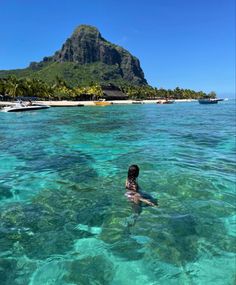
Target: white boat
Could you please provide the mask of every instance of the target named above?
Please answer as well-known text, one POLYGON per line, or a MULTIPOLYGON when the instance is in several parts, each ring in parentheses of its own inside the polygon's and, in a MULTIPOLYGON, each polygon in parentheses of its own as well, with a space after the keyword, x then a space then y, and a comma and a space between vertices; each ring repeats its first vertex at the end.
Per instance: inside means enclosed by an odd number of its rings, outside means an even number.
POLYGON ((224 101, 224 99, 216 98, 202 98, 204 99, 200 99, 197 101, 201 104, 216 104, 220 101, 224 101))
POLYGON ((2 108, 2 112, 16 112, 31 111, 35 110, 44 109, 50 108, 50 106, 43 104, 26 104, 18 102, 18 103, 13 104, 9 106, 4 107, 2 108))

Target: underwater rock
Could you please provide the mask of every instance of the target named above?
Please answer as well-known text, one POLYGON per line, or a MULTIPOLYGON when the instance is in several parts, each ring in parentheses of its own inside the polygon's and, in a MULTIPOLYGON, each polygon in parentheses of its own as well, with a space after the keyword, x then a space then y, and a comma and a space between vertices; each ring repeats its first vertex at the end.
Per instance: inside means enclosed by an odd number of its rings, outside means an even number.
POLYGON ((103 224, 105 219, 106 219, 107 213, 107 209, 111 203, 106 197, 103 197, 98 200, 100 201, 91 201, 90 199, 87 207, 83 207, 78 208, 77 215, 77 223, 81 224, 85 224, 91 227, 99 227, 103 224))
POLYGON ((188 215, 182 215, 172 216, 169 221, 169 227, 171 235, 168 236, 169 249, 173 252, 170 256, 174 256, 173 261, 178 264, 181 261, 182 264, 184 264, 191 261, 195 261, 198 253, 198 242, 197 244, 199 238, 197 234, 196 229, 197 224, 195 220, 192 215, 186 214, 188 215))
POLYGON ((64 275, 67 270, 68 262, 66 259, 64 260, 61 258, 57 258, 48 261, 44 261, 33 273, 31 277, 30 285, 34 285, 53 284, 62 285, 66 283, 62 281, 62 279, 64 275))
POLYGON ((3 208, 0 213, 0 217, 1 217, 0 222, 2 225, 6 224, 10 226, 21 225, 24 214, 22 209, 22 205, 19 203, 13 203, 8 206, 4 207, 3 208))
POLYGON ((61 253, 69 249, 72 244, 74 238, 79 236, 76 231, 71 231, 71 233, 65 232, 64 228, 66 221, 69 217, 61 216, 48 207, 43 208, 43 205, 37 204, 17 204, 6 207, 8 208, 1 212, 0 228, 1 234, 0 243, 3 247, 5 251, 10 250, 15 242, 19 242, 24 251, 29 257, 36 258, 44 258, 54 253, 61 253))
POLYGON ((72 260, 69 256, 65 257, 61 256, 56 256, 52 259, 43 262, 41 266, 38 267, 32 275, 30 284, 38 285, 47 284, 57 284, 59 285, 70 284, 89 285, 87 284, 106 285, 111 284, 114 274, 114 267, 112 262, 107 258, 101 255, 95 256, 88 256, 78 259, 72 260))
POLYGON ((0 284, 3 285, 7 285, 11 284, 12 285, 16 285, 15 279, 17 275, 17 262, 13 259, 6 259, 0 258, 0 284))
POLYGON ((103 230, 100 236, 101 240, 107 243, 112 244, 116 243, 122 239, 124 235, 127 236, 127 230, 128 228, 126 223, 125 222, 126 217, 127 219, 126 213, 122 213, 117 211, 118 212, 110 212, 110 215, 105 217, 103 225, 103 230))
POLYGON ((110 285, 115 273, 113 263, 109 260, 100 255, 97 256, 93 256, 89 257, 89 256, 79 260, 72 261, 65 276, 64 275, 63 280, 71 284, 75 284, 86 285, 90 284, 103 285, 110 285))
POLYGON ((1 185, 0 188, 0 200, 12 198, 13 196, 12 191, 11 193, 11 188, 3 185, 1 185))
POLYGON ((194 210, 196 215, 198 215, 199 218, 204 218, 209 217, 207 218, 214 219, 225 218, 231 215, 232 211, 233 213, 235 209, 234 205, 232 205, 230 206, 229 204, 214 197, 210 197, 210 200, 208 201, 206 200, 202 201, 198 201, 197 206, 194 210))
POLYGON ((205 246, 207 250, 211 252, 212 256, 216 256, 220 254, 221 251, 232 253, 236 253, 236 248, 235 237, 233 236, 228 235, 228 231, 230 227, 231 228, 234 229, 234 225, 227 226, 224 221, 223 219, 213 218, 210 215, 209 217, 201 218, 198 220, 200 221, 197 227, 197 230, 200 237, 205 240, 205 246))
POLYGON ((94 237, 86 238, 81 238, 75 241, 74 246, 74 253, 79 256, 82 257, 93 256, 97 256, 102 255, 108 259, 110 258, 110 255, 109 246, 105 243, 96 237, 92 236, 94 237))
POLYGON ((29 260, 27 256, 23 255, 21 255, 15 259, 17 264, 16 266, 17 268, 17 275, 15 279, 15 281, 17 285, 21 285, 30 284, 30 281, 32 274, 36 269, 38 265, 38 262, 36 261, 29 260))
POLYGON ((183 236, 185 237, 190 235, 194 235, 196 234, 196 230, 195 228, 197 224, 196 223, 192 215, 187 214, 185 215, 176 215, 171 217, 169 221, 169 222, 172 232, 174 232, 175 236, 183 236))
POLYGON ((102 231, 99 237, 102 241, 110 245, 110 248, 113 254, 117 255, 123 259, 134 260, 141 259, 143 255, 142 251, 140 249, 142 248, 136 240, 132 239, 130 234, 131 229, 135 224, 137 216, 132 216, 134 215, 129 216, 125 211, 120 213, 117 211, 106 217, 102 227, 102 231))
POLYGON ((92 166, 93 158, 81 152, 78 151, 74 154, 67 153, 63 155, 49 155, 45 153, 40 154, 36 160, 31 158, 24 154, 24 161, 26 161, 26 165, 21 167, 22 172, 23 171, 30 168, 31 171, 38 172, 42 172, 46 171, 57 172, 62 178, 66 179, 71 182, 81 182, 85 181, 90 178, 96 178, 98 175, 92 166))
POLYGON ((62 227, 69 223, 79 224, 83 224, 94 227, 99 226, 103 223, 106 208, 109 202, 105 197, 98 200, 90 199, 89 200, 90 194, 82 196, 79 192, 67 189, 58 191, 45 190, 40 193, 33 199, 33 203, 37 205, 41 205, 44 209, 50 213, 51 218, 49 217, 47 218, 54 222, 52 223, 58 227, 62 227), (82 198, 87 196, 89 198, 82 198))
POLYGON ((23 235, 31 235, 34 231, 38 230, 37 224, 39 219, 42 215, 42 210, 39 205, 37 208, 27 204, 14 203, 9 205, 2 210, 0 216, 0 231, 3 238, 7 238, 5 239, 14 242, 21 239, 23 235))
POLYGON ((128 238, 121 240, 115 244, 111 246, 111 252, 115 255, 125 260, 129 261, 140 260, 142 259, 144 255, 143 246, 141 245, 136 241, 128 237, 128 238))
POLYGON ((98 201, 89 199, 85 199, 81 197, 81 193, 64 188, 56 191, 46 189, 42 191, 32 199, 32 203, 15 203, 9 204, 3 207, 0 213, 0 244, 3 251, 11 250, 14 243, 19 242, 25 254, 31 258, 43 259, 48 257, 53 254, 62 254, 69 251, 73 245, 73 241, 77 239, 93 236, 98 234, 95 230, 87 231, 81 228, 75 228, 80 224, 84 225, 89 229, 97 229, 102 225, 106 212, 106 207, 109 202, 105 197, 98 201))
POLYGON ((25 227, 29 228, 33 231, 38 231, 39 229, 38 221, 45 215, 45 212, 42 206, 41 205, 27 204, 22 208, 22 209, 24 216, 23 223, 25 227))
POLYGON ((54 254, 63 254, 68 251, 71 250, 75 236, 70 235, 66 235, 63 231, 52 231, 50 232, 40 232, 26 238, 22 238, 21 243, 23 247, 25 252, 29 258, 38 259, 44 259, 49 257, 54 254))
POLYGON ((195 261, 198 255, 198 244, 199 236, 197 235, 196 226, 197 224, 194 218, 190 215, 170 215, 163 218, 162 216, 162 228, 159 229, 159 232, 150 232, 149 237, 152 240, 146 245, 145 252, 145 260, 150 264, 151 268, 153 265, 153 273, 156 270, 155 263, 157 260, 165 263, 171 264, 178 267, 186 264, 189 262, 195 261))
POLYGON ((75 228, 77 230, 79 230, 87 232, 93 235, 97 235, 101 233, 102 229, 99 227, 91 227, 87 225, 82 224, 78 224, 75 228))

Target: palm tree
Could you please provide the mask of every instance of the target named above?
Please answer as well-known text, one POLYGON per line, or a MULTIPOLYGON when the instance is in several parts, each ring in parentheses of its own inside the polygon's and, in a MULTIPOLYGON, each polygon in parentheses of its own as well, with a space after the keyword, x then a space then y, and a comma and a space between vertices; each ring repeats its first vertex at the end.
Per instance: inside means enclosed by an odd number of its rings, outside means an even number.
POLYGON ((21 89, 20 86, 19 81, 14 77, 9 77, 6 82, 5 89, 5 93, 11 97, 15 100, 16 96, 21 96, 23 94, 21 89))

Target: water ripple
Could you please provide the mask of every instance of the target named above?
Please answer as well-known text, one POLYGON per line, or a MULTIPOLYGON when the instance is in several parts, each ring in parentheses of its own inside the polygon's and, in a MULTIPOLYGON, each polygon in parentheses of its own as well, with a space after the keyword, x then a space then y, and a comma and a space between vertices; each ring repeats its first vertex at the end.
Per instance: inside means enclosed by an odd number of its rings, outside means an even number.
POLYGON ((235 240, 235 185, 236 181, 235 162, 235 102, 230 101, 213 106, 202 106, 196 103, 166 105, 143 105, 111 106, 105 108, 86 107, 82 108, 53 108, 44 111, 25 114, 14 114, 0 113, 0 140, 1 144, 0 163, 0 284, 28 284, 32 285, 51 284, 96 284, 126 285, 129 279, 136 285, 173 284, 233 284, 235 271, 234 265, 236 253, 235 240), (129 164, 137 163, 141 168, 139 182, 143 191, 148 193, 159 200, 159 208, 142 207, 142 211, 127 201, 124 195, 124 184, 129 164))

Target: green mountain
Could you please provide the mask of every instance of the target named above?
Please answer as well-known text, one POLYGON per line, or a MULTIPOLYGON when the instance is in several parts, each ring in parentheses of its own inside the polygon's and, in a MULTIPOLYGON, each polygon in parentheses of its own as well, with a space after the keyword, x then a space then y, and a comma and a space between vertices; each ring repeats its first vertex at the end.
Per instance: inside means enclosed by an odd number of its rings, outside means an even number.
POLYGON ((12 70, 0 70, 0 77, 6 77, 12 75, 16 76, 18 78, 25 78, 27 77, 40 79, 49 83, 53 83, 58 77, 63 79, 69 84, 73 86, 78 85, 87 85, 93 82, 97 82, 103 84, 111 83, 116 84, 146 85, 147 83, 140 65, 139 60, 123 48, 109 42, 103 38, 97 28, 86 25, 80 25, 74 32, 71 37, 67 39, 60 50, 56 51, 53 56, 44 57, 41 62, 32 62, 28 68, 12 70))

